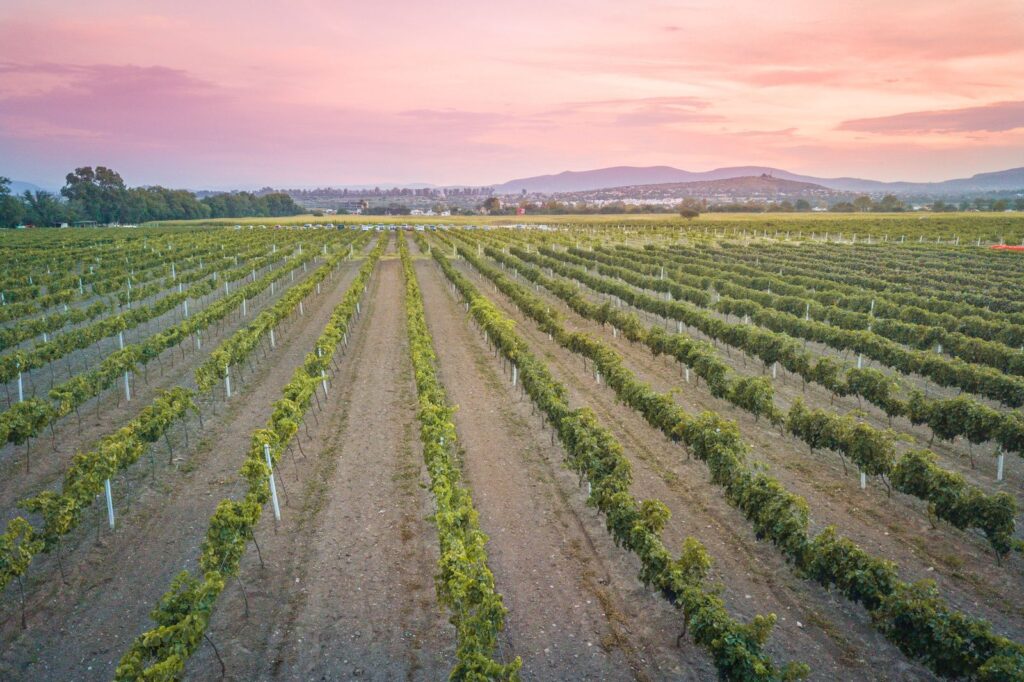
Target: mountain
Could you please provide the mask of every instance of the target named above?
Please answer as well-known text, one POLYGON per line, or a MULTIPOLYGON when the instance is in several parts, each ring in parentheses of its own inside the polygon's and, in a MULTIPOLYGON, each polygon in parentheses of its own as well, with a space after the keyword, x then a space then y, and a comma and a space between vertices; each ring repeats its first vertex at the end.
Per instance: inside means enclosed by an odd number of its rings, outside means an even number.
POLYGON ((21 181, 11 181, 9 189, 12 195, 20 195, 27 191, 36 192, 45 189, 35 184, 21 181))
POLYGON ((819 184, 790 180, 766 174, 755 176, 745 176, 732 178, 678 183, 662 183, 587 190, 559 194, 561 198, 572 201, 615 200, 630 198, 651 200, 676 198, 686 196, 707 198, 726 195, 736 198, 799 197, 806 198, 832 195, 837 192, 819 184))
POLYGON ((746 176, 715 180, 706 180, 682 183, 670 183, 643 187, 648 190, 656 188, 665 191, 672 191, 710 194, 715 193, 785 194, 795 194, 821 192, 830 192, 829 188, 814 183, 792 180, 766 174, 756 176, 746 176))
POLYGON ((722 180, 734 178, 766 175, 786 180, 816 184, 830 189, 849 192, 877 192, 943 194, 955 194, 970 192, 1024 189, 1024 168, 977 174, 971 177, 932 183, 886 182, 849 177, 825 178, 796 174, 777 168, 754 166, 727 167, 701 172, 693 172, 666 166, 638 167, 619 166, 586 171, 566 171, 558 174, 537 176, 512 180, 494 187, 497 194, 518 194, 525 189, 527 193, 557 193, 642 185, 722 180))

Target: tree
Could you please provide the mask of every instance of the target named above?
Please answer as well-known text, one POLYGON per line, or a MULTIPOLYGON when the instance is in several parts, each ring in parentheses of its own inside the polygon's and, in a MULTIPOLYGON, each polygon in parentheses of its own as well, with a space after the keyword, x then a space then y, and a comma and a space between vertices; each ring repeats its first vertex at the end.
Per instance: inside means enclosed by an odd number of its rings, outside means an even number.
POLYGON ((16 198, 10 195, 10 182, 9 178, 0 176, 0 227, 13 227, 20 223, 23 212, 23 206, 16 198))
POLYGON ((811 207, 808 201, 804 199, 799 199, 795 204, 795 209, 798 211, 808 211, 811 207))
POLYGON ((679 206, 679 212, 682 217, 691 220, 699 216, 701 207, 700 203, 695 198, 685 198, 679 206))
POLYGON ((482 204, 483 209, 489 213, 492 213, 501 209, 501 202, 499 198, 491 196, 487 198, 482 204))
POLYGON ((68 200, 72 210, 83 218, 103 223, 119 222, 123 220, 128 208, 128 193, 123 180, 119 174, 111 169, 99 165, 95 170, 91 167, 81 167, 66 176, 66 185, 60 192, 68 200))
POLYGON ((990 210, 999 212, 1006 211, 1008 207, 1008 203, 1005 199, 1000 199, 993 202, 990 210))
POLYGON ((878 204, 877 209, 884 212, 895 212, 904 210, 904 203, 893 194, 886 194, 878 204))
POLYGON ((872 210, 874 205, 870 197, 866 195, 862 195, 855 198, 852 203, 855 211, 864 212, 872 210))
POLYGON ((26 191, 22 194, 26 210, 25 219, 37 226, 55 226, 67 220, 67 207, 51 193, 46 191, 38 191, 34 192, 26 191))

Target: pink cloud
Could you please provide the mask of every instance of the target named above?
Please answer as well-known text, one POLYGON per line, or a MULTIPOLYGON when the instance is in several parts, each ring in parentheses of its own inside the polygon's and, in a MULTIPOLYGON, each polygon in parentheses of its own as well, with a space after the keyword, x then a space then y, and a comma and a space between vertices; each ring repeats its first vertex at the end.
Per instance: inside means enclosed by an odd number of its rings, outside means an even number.
POLYGON ((1024 101, 1010 101, 966 108, 930 111, 917 111, 888 116, 848 120, 841 123, 838 129, 843 130, 895 135, 911 135, 925 133, 977 132, 1002 132, 1024 127, 1024 101))
POLYGON ((466 0, 443 0, 430 6, 398 0, 338 3, 299 0, 294 12, 266 3, 100 0, 77 7, 51 0, 8 0, 0 15, 0 174, 31 180, 59 179, 74 165, 105 163, 121 170, 129 181, 192 185, 396 182, 486 183, 568 167, 670 164, 697 169, 754 163, 825 175, 899 173, 912 180, 997 169, 1024 146, 1013 104, 1024 90, 1024 17, 1019 0, 968 0, 888 2, 780 0, 769 7, 755 0, 620 3, 609 0, 525 0, 496 19, 492 7, 466 0), (965 102, 994 102, 998 105, 963 108, 965 102))

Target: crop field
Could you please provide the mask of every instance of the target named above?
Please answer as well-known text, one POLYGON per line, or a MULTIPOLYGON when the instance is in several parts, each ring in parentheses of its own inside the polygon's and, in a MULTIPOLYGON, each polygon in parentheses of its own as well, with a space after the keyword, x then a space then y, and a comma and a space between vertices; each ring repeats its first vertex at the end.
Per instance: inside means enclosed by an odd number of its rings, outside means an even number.
POLYGON ((403 230, 387 218, 351 219, 289 218, 287 230, 219 224, 20 232, 0 238, 0 511, 0 678, 7 680, 712 680, 1024 680, 1024 536, 1016 525, 1024 495, 1024 252, 993 247, 1021 245, 1024 219, 1010 213, 948 216, 716 216, 697 220, 554 216, 517 227, 461 219, 442 229, 415 219, 403 230))

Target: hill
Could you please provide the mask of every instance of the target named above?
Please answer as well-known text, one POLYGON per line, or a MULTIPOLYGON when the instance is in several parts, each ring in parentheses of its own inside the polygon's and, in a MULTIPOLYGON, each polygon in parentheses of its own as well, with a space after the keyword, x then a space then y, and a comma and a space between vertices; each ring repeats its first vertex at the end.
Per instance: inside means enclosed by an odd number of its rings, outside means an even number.
POLYGON ((798 198, 826 197, 837 192, 818 184, 798 181, 763 174, 755 176, 746 176, 716 180, 704 180, 692 182, 635 185, 556 194, 559 198, 571 201, 610 201, 630 199, 657 200, 669 200, 689 197, 737 200, 766 199, 783 197, 798 198))
POLYGON ((660 184, 712 181, 767 175, 779 179, 814 184, 833 190, 852 192, 878 192, 939 194, 1024 189, 1024 167, 979 174, 966 178, 931 183, 885 182, 851 177, 823 178, 797 174, 781 169, 757 166, 726 167, 702 172, 693 172, 667 166, 637 167, 618 166, 585 171, 567 171, 557 174, 536 176, 511 180, 495 187, 497 194, 518 194, 524 190, 528 193, 559 193, 660 184))

